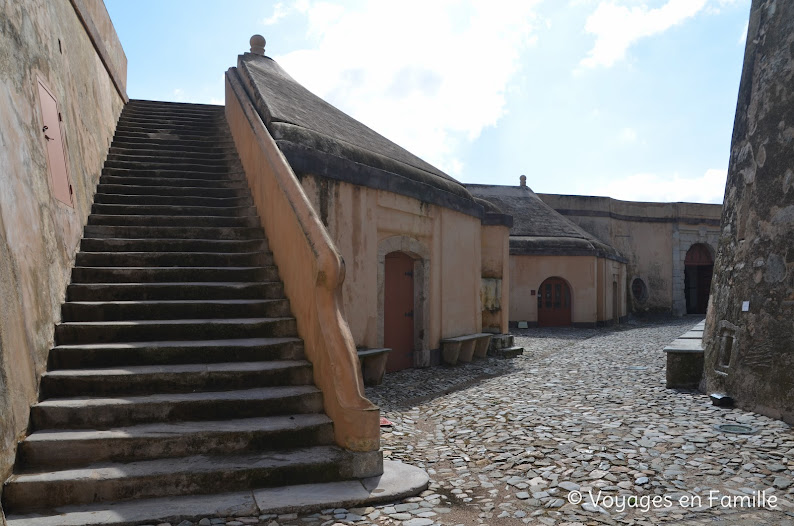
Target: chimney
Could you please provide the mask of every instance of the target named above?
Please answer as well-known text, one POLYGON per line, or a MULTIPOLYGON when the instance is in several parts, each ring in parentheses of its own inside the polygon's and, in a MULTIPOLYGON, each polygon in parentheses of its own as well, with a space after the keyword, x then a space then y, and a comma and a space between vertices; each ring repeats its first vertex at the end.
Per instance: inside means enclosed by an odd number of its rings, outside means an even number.
POLYGON ((520 178, 520 186, 522 187, 526 187, 526 177, 525 175, 521 175, 520 178))

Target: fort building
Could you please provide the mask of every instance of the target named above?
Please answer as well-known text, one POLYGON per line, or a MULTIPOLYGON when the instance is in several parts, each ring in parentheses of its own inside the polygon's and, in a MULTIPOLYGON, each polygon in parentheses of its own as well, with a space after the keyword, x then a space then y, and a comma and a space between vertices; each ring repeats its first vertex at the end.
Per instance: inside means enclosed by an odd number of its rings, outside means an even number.
POLYGON ((628 311, 637 315, 658 313, 679 316, 687 314, 705 314, 708 302, 715 255, 718 241, 721 205, 701 203, 664 203, 623 201, 607 197, 546 194, 537 194, 541 199, 559 213, 601 241, 615 248, 626 260, 626 284, 628 311))
POLYGON ((489 201, 513 217, 509 243, 510 281, 510 320, 512 326, 593 326, 617 323, 626 318, 626 259, 615 249, 579 227, 546 204, 527 186, 523 175, 520 187, 470 184, 466 187, 475 195, 489 201))

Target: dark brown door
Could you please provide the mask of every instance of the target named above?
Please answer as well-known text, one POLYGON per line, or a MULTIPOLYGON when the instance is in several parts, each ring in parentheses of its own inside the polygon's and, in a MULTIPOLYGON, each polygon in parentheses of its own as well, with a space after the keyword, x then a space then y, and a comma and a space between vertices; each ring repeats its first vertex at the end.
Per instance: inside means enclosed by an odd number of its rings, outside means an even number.
POLYGON ((705 244, 699 243, 691 246, 685 257, 685 294, 687 314, 705 314, 707 309, 708 302, 713 271, 713 259, 709 249, 705 244))
POLYGON ((60 116, 56 98, 39 79, 38 85, 42 115, 42 125, 41 134, 46 143, 47 155, 51 181, 51 185, 54 197, 67 205, 72 206, 72 190, 66 165, 65 150, 62 137, 60 116))
POLYGON ((545 280, 541 285, 538 298, 538 325, 542 327, 559 326, 567 326, 571 325, 571 296, 570 289, 565 281, 560 278, 553 277, 545 280))
POLYGON ((710 294, 710 290, 713 273, 713 265, 706 265, 697 267, 697 313, 704 314, 706 313, 710 294))
POLYGON ((413 367, 414 321, 414 291, 413 274, 414 260, 402 252, 394 252, 387 255, 385 259, 384 324, 384 346, 392 349, 388 356, 386 371, 391 372, 413 367))

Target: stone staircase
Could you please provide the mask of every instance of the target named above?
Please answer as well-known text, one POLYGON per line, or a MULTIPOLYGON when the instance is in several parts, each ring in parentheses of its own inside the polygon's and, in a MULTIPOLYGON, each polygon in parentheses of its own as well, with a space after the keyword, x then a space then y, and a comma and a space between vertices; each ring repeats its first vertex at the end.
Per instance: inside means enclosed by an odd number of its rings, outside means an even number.
POLYGON ((10 525, 27 523, 32 516, 54 517, 64 505, 98 509, 117 501, 223 493, 258 488, 349 479, 362 476, 359 456, 334 445, 332 421, 323 413, 321 392, 312 384, 312 365, 305 359, 300 339, 232 141, 222 107, 131 100, 120 117, 76 260, 46 373, 41 378, 40 401, 31 408, 29 436, 19 444, 15 471, 3 489, 3 506, 10 525))

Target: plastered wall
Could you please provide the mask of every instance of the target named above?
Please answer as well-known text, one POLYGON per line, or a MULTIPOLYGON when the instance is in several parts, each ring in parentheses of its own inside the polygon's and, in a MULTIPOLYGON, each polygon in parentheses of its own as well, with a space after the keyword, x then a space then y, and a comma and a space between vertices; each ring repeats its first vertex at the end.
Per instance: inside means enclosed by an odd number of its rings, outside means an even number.
POLYGON ((415 366, 429 366, 429 350, 438 348, 441 338, 481 332, 482 326, 481 287, 482 269, 481 222, 478 218, 387 191, 374 189, 305 174, 300 179, 304 189, 343 257, 346 265, 346 277, 343 290, 345 311, 356 345, 374 348, 383 346, 383 263, 386 254, 395 251, 405 252, 415 259, 414 272, 415 303, 414 317, 417 328, 415 342, 415 366))
POLYGON ((538 319, 537 304, 537 295, 532 294, 533 289, 536 294, 542 282, 551 277, 559 277, 567 281, 571 290, 572 312, 572 325, 595 325, 601 323, 611 323, 614 319, 615 307, 613 289, 613 282, 617 280, 618 286, 617 314, 619 319, 626 315, 625 290, 621 282, 625 280, 625 267, 622 263, 593 256, 560 256, 510 255, 509 262, 511 282, 510 301, 510 320, 536 323, 538 319))
MULTIPOLYGON (((53 343, 54 324, 60 320, 60 311, 78 243, 90 208, 98 179, 124 100, 118 86, 114 85, 72 3, 64 0, 27 0, 23 2, 0 2, 0 182, 0 423, 0 479, 4 480, 12 469, 17 441, 24 436, 28 424, 29 408, 37 399, 38 379, 45 369, 48 352, 53 343), (74 194, 74 208, 55 201, 51 192, 37 83, 39 77, 59 100, 67 163, 74 194)), ((100 19, 93 25, 103 28, 98 34, 117 61, 124 55, 109 19, 100 19)), ((102 2, 80 2, 91 7, 89 17, 108 17, 102 2)), ((126 71, 126 58, 115 69, 126 71)))

